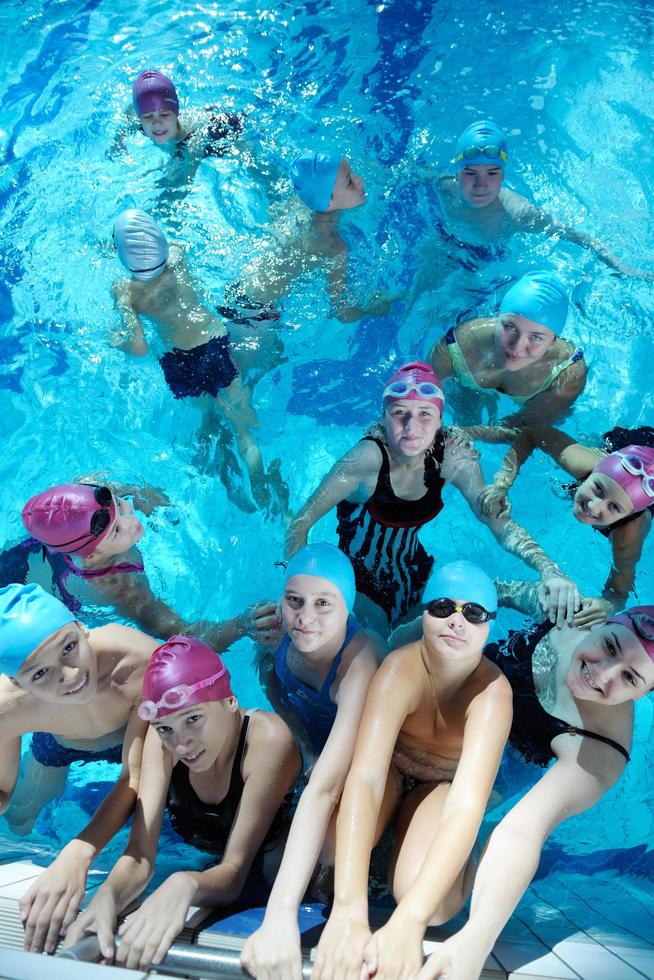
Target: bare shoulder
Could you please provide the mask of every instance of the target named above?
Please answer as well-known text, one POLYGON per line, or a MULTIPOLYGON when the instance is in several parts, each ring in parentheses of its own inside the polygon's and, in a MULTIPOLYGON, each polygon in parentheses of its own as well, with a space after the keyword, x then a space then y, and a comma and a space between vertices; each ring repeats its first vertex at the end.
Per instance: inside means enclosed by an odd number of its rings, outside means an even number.
POLYGON ((382 648, 376 635, 364 629, 358 629, 346 647, 342 660, 347 666, 356 661, 358 669, 368 667, 376 668, 383 658, 382 648))
POLYGON ((436 189, 440 195, 451 199, 455 196, 457 189, 457 185, 456 178, 449 174, 443 174, 438 177, 436 181, 436 189))
POLYGON ((364 473, 375 472, 379 470, 382 460, 382 451, 375 441, 371 439, 362 439, 347 451, 340 461, 343 464, 348 466, 354 470, 364 473))
POLYGON ((28 700, 26 693, 6 677, 1 677, 0 682, 0 740, 13 739, 27 732, 32 731, 37 719, 32 717, 26 707, 28 700))
POLYGON ((249 745, 257 750, 266 749, 268 754, 279 751, 294 745, 294 739, 286 722, 276 713, 265 710, 256 710, 251 714, 249 723, 247 740, 249 745))
POLYGON ((120 654, 133 655, 141 659, 149 659, 155 648, 159 645, 159 641, 139 630, 116 622, 90 631, 89 636, 90 643, 98 655, 120 654))
POLYGON ((529 221, 535 217, 540 213, 538 208, 524 196, 507 187, 502 187, 499 196, 499 201, 508 216, 518 224, 529 221))

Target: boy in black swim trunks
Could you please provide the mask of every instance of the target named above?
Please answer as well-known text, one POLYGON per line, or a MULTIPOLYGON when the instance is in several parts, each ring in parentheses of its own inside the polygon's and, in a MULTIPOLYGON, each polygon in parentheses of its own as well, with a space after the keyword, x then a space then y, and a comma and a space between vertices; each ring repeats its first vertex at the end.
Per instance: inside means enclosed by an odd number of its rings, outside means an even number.
MULTIPOLYGON (((159 360, 167 384, 175 398, 193 398, 204 416, 200 439, 220 434, 221 414, 233 428, 239 454, 248 471, 252 495, 259 507, 270 508, 274 498, 284 510, 287 492, 275 462, 265 473, 260 451, 251 433, 259 425, 248 391, 242 384, 225 327, 204 304, 197 292, 180 245, 169 245, 159 225, 145 211, 129 210, 119 214, 114 226, 114 240, 120 261, 131 273, 130 278, 114 282, 113 295, 123 322, 123 330, 112 339, 113 345, 140 357, 148 352, 141 316, 145 316, 155 324, 161 339, 169 349, 159 360)), ((249 510, 247 503, 235 495, 235 502, 249 510)))

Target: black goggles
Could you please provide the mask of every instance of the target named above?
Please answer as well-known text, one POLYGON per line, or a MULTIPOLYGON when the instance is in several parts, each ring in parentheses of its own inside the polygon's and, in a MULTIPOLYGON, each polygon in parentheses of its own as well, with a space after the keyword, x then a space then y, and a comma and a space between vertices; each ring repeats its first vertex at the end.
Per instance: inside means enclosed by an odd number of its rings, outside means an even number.
POLYGON ((461 612, 466 620, 473 625, 481 624, 496 618, 496 612, 490 612, 484 607, 478 603, 470 602, 465 603, 461 606, 456 604, 454 600, 447 598, 439 598, 430 601, 422 607, 431 617, 444 619, 456 612, 461 612))
POLYGON ((650 642, 654 641, 654 618, 647 614, 643 613, 627 613, 634 627, 636 635, 645 640, 650 642))
POLYGON ((111 490, 105 486, 93 486, 93 495, 100 508, 91 515, 89 531, 68 542, 62 542, 57 545, 58 550, 67 549, 67 553, 72 554, 84 547, 90 537, 97 538, 107 529, 111 521, 110 507, 113 499, 111 490), (83 542, 75 548, 68 547, 78 542, 83 542))

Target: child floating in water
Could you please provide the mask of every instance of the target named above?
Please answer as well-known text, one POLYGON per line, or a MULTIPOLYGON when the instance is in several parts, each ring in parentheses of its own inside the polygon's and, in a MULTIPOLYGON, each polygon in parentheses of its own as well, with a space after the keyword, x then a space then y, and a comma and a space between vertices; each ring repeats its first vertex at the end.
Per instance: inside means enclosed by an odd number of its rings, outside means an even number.
POLYGON ((227 306, 221 309, 223 315, 233 318, 261 318, 260 310, 270 311, 271 305, 289 293, 293 283, 300 275, 318 269, 326 272, 328 290, 335 316, 342 322, 349 323, 366 316, 382 316, 388 313, 395 298, 376 295, 364 306, 352 303, 348 294, 347 279, 349 258, 348 247, 339 230, 339 221, 343 212, 359 207, 365 203, 365 192, 362 178, 354 173, 347 159, 338 155, 307 151, 298 156, 291 166, 290 175, 297 195, 311 212, 293 210, 277 222, 272 230, 270 247, 243 268, 239 282, 229 287, 226 293, 227 306))
POLYGON ((168 156, 164 179, 165 184, 183 186, 191 181, 202 159, 208 156, 221 156, 226 150, 231 139, 243 131, 242 117, 236 114, 222 112, 210 106, 180 110, 178 95, 172 81, 159 71, 150 69, 140 73, 133 84, 133 109, 126 110, 126 118, 115 137, 108 154, 111 159, 124 150, 126 138, 139 129, 157 146, 165 150, 168 156))
POLYGON ((270 712, 241 710, 233 694, 228 671, 219 657, 199 640, 173 637, 154 652, 145 674, 139 716, 151 723, 143 755, 143 772, 129 844, 89 906, 67 933, 67 946, 76 943, 86 931, 96 931, 103 956, 111 960, 115 952, 114 931, 118 914, 143 891, 153 873, 164 808, 168 808, 174 828, 190 843, 212 853, 219 863, 203 871, 181 870, 167 878, 120 930, 121 942, 116 953, 117 964, 144 969, 161 961, 184 924, 190 905, 217 906, 233 903, 242 892, 251 867, 266 876, 266 851, 281 843, 286 830, 280 809, 300 770, 300 756, 290 731, 282 719, 270 712))
POLYGON ((131 488, 76 483, 57 485, 30 498, 23 508, 22 517, 25 528, 32 537, 5 554, 8 571, 17 571, 22 558, 21 582, 37 580, 49 591, 54 591, 74 613, 89 607, 107 606, 154 636, 166 637, 177 631, 199 636, 217 650, 222 651, 242 637, 272 630, 277 626, 274 604, 264 602, 248 608, 240 615, 222 623, 207 621, 188 622, 152 592, 141 554, 137 546, 144 532, 143 526, 126 496, 131 488), (43 549, 52 569, 52 582, 43 581, 43 549))
POLYGON ((136 714, 145 668, 158 642, 143 633, 115 623, 89 632, 63 604, 34 584, 23 586, 13 584, 0 591, 0 812, 6 811, 13 796, 20 765, 22 735, 35 732, 21 781, 28 784, 29 797, 18 809, 13 804, 8 813, 10 825, 26 833, 43 805, 61 794, 70 763, 106 760, 123 764, 117 782, 100 805, 88 826, 68 843, 54 863, 44 872, 21 900, 21 915, 25 928, 26 949, 53 952, 61 929, 71 924, 85 891, 87 873, 93 860, 131 814, 138 789, 143 741, 147 726, 136 714))
POLYGON ((120 280, 113 285, 113 293, 117 308, 123 320, 123 330, 111 342, 137 357, 148 353, 142 318, 146 317, 153 322, 163 343, 168 349, 159 360, 167 384, 176 399, 192 398, 204 417, 199 437, 205 440, 219 433, 223 415, 233 429, 241 459, 248 470, 252 495, 259 507, 270 509, 275 501, 278 509, 285 510, 286 490, 275 461, 266 475, 260 451, 251 431, 259 426, 248 391, 241 382, 230 344, 230 337, 221 321, 207 307, 199 296, 187 265, 182 245, 168 243, 159 225, 143 210, 126 210, 119 215, 114 226, 114 240, 120 261, 131 273, 130 278, 120 280))

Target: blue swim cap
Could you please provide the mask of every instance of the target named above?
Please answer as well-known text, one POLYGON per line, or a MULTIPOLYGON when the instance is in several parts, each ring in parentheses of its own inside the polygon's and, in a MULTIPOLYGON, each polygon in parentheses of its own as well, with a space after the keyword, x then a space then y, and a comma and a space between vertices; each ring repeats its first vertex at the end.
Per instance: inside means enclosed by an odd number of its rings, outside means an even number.
POLYGON ((323 212, 328 208, 334 188, 341 160, 340 156, 332 154, 317 153, 306 151, 295 158, 290 169, 290 174, 295 190, 302 201, 313 210, 323 212))
POLYGON ((11 677, 15 674, 29 655, 46 639, 63 626, 76 621, 75 617, 63 603, 43 590, 39 585, 33 583, 26 585, 12 584, 0 589, 0 671, 11 677))
POLYGON ((498 166, 505 169, 508 162, 506 138, 497 125, 487 120, 480 120, 467 127, 457 141, 455 155, 452 162, 457 165, 458 171, 467 166, 476 165, 498 166), (489 151, 494 148, 494 153, 481 151, 489 151))
POLYGON ((294 575, 308 575, 325 578, 337 587, 343 598, 348 611, 351 612, 355 600, 356 590, 353 566, 349 558, 336 546, 326 543, 318 543, 308 545, 298 551, 288 562, 285 578, 285 585, 294 575))
POLYGON ((525 275, 506 292, 500 307, 500 313, 512 313, 526 318, 559 334, 564 330, 569 306, 568 296, 564 285, 556 276, 547 271, 537 271, 525 275))
POLYGON ((435 566, 428 579, 423 594, 422 601, 426 604, 435 599, 444 598, 457 598, 480 604, 489 612, 497 612, 497 593, 493 581, 478 565, 466 560, 457 560, 442 566, 435 566))

